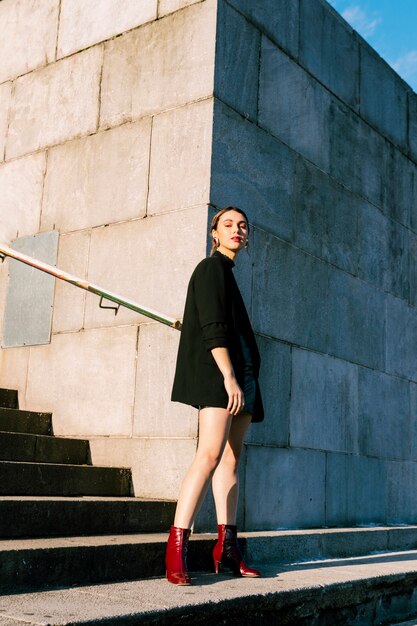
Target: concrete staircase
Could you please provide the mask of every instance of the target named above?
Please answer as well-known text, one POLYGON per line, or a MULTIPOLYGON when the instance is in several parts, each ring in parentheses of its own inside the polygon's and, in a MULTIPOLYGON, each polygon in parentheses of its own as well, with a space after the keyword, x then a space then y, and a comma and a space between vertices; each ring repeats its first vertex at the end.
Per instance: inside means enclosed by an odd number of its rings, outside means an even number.
POLYGON ((94 624, 231 624, 289 624, 293 626, 388 625, 417 614, 417 526, 275 531, 241 533, 241 548, 247 561, 263 569, 264 578, 252 580, 212 574, 211 552, 215 535, 193 535, 190 545, 189 564, 193 580, 192 588, 178 588, 164 581, 164 555, 168 528, 173 517, 175 503, 144 500, 132 497, 130 469, 98 467, 91 465, 88 442, 52 436, 51 414, 19 410, 16 391, 0 390, 0 626, 94 624))
POLYGON ((52 436, 52 414, 19 410, 17 391, 0 389, 0 593, 12 592, 56 586, 133 579, 161 573, 166 535, 173 516, 175 503, 140 499, 132 497, 131 469, 92 466, 88 441, 52 436))

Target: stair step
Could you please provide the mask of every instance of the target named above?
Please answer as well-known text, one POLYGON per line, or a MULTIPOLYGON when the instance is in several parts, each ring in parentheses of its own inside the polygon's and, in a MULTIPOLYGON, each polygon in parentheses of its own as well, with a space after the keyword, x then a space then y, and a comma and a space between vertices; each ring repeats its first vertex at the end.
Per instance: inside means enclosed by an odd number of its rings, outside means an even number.
MULTIPOLYGON (((164 575, 165 569, 164 564, 167 534, 145 534, 75 537, 61 538, 0 540, 0 594, 7 592, 78 584, 85 584, 123 580, 132 580, 164 575)), ((189 562, 193 569, 210 569, 210 551, 214 544, 215 535, 202 535, 194 538, 189 551, 189 562)))
MULTIPOLYGON (((164 575, 164 561, 167 533, 159 534, 139 534, 38 539, 16 539, 0 541, 0 593, 10 593, 30 589, 137 579, 164 575)), ((356 529, 308 531, 275 531, 267 533, 243 533, 241 539, 241 550, 249 563, 261 563, 267 569, 270 565, 283 567, 283 563, 306 561, 313 563, 318 560, 333 559, 357 559, 376 552, 371 548, 386 546, 379 554, 388 553, 387 544, 397 545, 396 552, 402 551, 406 562, 410 543, 416 543, 417 527, 388 528, 376 532, 372 529, 356 529), (288 559, 290 552, 287 546, 293 543, 292 554, 299 557, 288 559), (265 550, 266 540, 270 549, 265 550)), ((216 538, 215 534, 192 535, 189 550, 189 571, 212 571, 211 553, 216 538)), ((367 557, 357 562, 367 562, 367 557)))
POLYGON ((66 464, 90 464, 89 447, 89 442, 86 440, 22 433, 0 432, 0 460, 66 464))
MULTIPOLYGON (((282 566, 274 564, 264 568, 265 577, 255 579, 243 578, 237 579, 225 574, 216 575, 206 572, 193 575, 193 587, 178 587, 161 578, 116 584, 104 584, 0 597, 0 617, 5 616, 3 624, 35 624, 39 626, 54 625, 58 626, 105 624, 116 626, 148 625, 191 626, 210 626, 218 624, 255 626, 261 624, 287 626, 361 626, 389 624, 411 618, 417 614, 416 590, 417 582, 417 552, 371 555, 365 558, 299 563, 282 566)), ((409 625, 417 623, 415 618, 409 625)))
POLYGON ((52 464, 0 461, 0 495, 76 496, 81 495, 114 496, 128 496, 132 494, 131 475, 131 470, 126 468, 100 467, 96 466, 52 464))
POLYGON ((9 433, 0 431, 0 461, 23 461, 45 463, 70 463, 74 465, 90 464, 89 445, 88 441, 81 439, 68 439, 64 437, 52 437, 45 435, 32 435, 25 433, 9 433))
POLYGON ((14 409, 18 409, 18 392, 15 390, 4 389, 0 389, 0 407, 10 408, 14 409))
POLYGON ((7 538, 40 537, 82 535, 97 535, 104 534, 164 532, 168 531, 174 515, 176 503, 172 501, 143 500, 138 498, 75 497, 28 497, 2 496, 0 500, 0 537, 7 538))
POLYGON ((52 435, 52 413, 46 413, 22 410, 18 409, 0 407, 0 431, 5 432, 27 433, 43 435, 52 435))

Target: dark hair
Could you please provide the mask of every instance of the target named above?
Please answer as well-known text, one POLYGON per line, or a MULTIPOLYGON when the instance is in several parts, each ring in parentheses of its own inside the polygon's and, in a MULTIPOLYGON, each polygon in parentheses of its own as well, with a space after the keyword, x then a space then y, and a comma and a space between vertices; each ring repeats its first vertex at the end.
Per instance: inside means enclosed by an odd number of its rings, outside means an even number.
POLYGON ((249 234, 249 221, 247 216, 245 212, 241 209, 237 207, 233 206, 228 206, 218 211, 214 216, 212 220, 210 230, 210 234, 212 241, 212 246, 210 252, 210 257, 218 246, 216 245, 212 234, 213 230, 216 230, 220 217, 224 214, 229 211, 235 211, 239 213, 243 216, 245 220, 247 225, 248 232, 249 234))

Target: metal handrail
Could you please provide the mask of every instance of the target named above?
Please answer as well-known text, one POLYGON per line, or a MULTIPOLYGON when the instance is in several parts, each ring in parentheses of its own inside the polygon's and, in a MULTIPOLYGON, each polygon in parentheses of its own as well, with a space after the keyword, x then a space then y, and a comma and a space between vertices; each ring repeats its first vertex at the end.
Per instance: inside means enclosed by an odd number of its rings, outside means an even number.
POLYGON ((120 306, 127 308, 144 315, 178 330, 181 330, 181 321, 167 316, 147 307, 142 306, 127 298, 125 298, 87 281, 72 275, 57 268, 40 261, 15 250, 3 244, 0 244, 0 259, 4 260, 7 256, 28 265, 96 295, 101 297, 99 305, 102 308, 114 308, 116 314, 120 306), (107 300, 116 303, 118 307, 107 307, 102 305, 102 300, 107 300))

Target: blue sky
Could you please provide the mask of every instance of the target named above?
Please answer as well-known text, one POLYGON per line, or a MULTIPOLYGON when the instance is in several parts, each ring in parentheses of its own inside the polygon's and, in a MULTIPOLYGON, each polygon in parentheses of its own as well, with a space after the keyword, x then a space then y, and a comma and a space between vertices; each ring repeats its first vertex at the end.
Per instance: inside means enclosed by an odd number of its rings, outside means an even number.
POLYGON ((417 93, 417 0, 327 0, 346 20, 396 71, 417 93))

